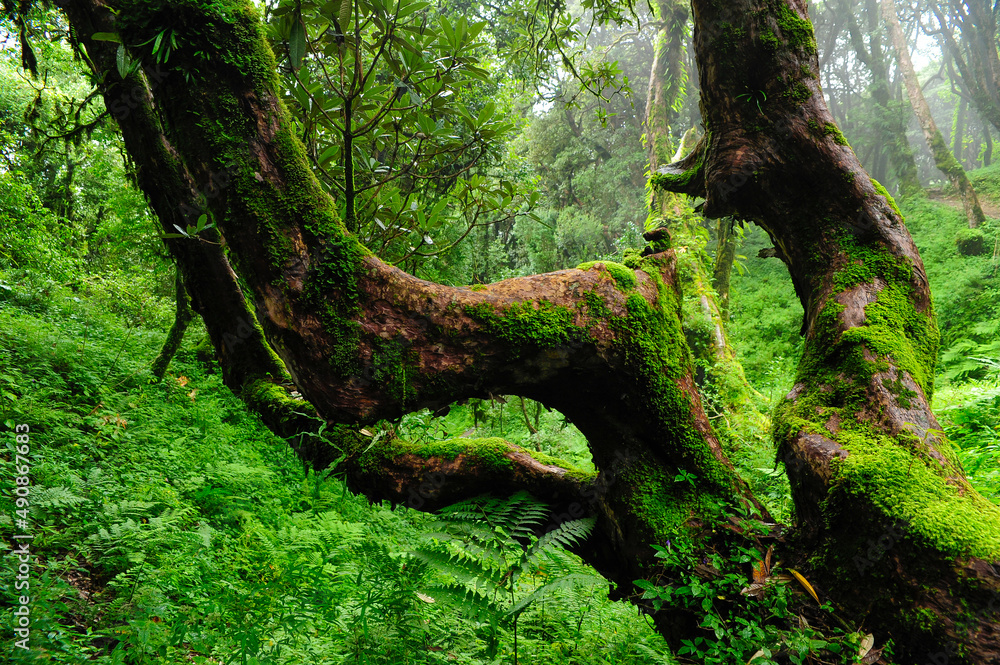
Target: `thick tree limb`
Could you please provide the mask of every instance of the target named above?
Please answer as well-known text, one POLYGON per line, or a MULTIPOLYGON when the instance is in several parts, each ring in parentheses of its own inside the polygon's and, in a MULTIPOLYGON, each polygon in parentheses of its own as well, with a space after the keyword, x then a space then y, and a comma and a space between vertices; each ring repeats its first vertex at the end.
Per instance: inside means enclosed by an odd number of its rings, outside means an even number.
POLYGON ((929 407, 938 340, 926 275, 917 251, 890 196, 864 170, 830 115, 819 88, 815 43, 803 0, 782 0, 774 10, 762 11, 763 2, 694 0, 695 32, 705 123, 713 136, 704 158, 708 216, 733 214, 764 226, 784 258, 805 312, 805 347, 795 387, 775 413, 775 433, 792 487, 802 540, 813 548, 812 575, 842 604, 866 616, 868 628, 896 636, 899 661, 923 664, 929 652, 964 651, 966 662, 997 662, 997 606, 984 603, 1000 580, 989 564, 1000 561, 1000 509, 974 493, 929 407), (965 600, 975 606, 966 612, 939 600, 958 584, 971 590, 965 600), (871 534, 884 534, 899 528, 889 552, 866 554, 871 534), (914 607, 935 616, 933 625, 915 620, 914 607), (867 590, 881 588, 876 600, 867 590))

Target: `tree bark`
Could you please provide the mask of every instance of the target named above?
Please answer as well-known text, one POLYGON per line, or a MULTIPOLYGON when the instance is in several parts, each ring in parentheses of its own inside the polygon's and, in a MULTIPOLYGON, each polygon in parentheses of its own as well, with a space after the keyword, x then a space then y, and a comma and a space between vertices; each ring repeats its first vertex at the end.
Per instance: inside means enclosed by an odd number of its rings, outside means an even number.
MULTIPOLYGON (((654 191, 651 203, 654 219, 671 235, 671 244, 682 252, 680 259, 682 286, 687 306, 683 311, 682 321, 689 345, 697 360, 709 368, 699 383, 711 382, 717 386, 723 403, 719 406, 735 417, 750 419, 760 429, 766 428, 766 418, 757 411, 751 396, 754 394, 725 332, 725 307, 721 306, 716 284, 724 285, 728 304, 728 286, 735 246, 728 234, 720 234, 713 276, 709 272, 709 259, 695 230, 702 222, 683 195, 665 191, 654 191)), ((647 97, 646 142, 650 174, 669 162, 673 153, 671 124, 676 115, 673 109, 683 93, 687 74, 684 65, 686 26, 689 15, 688 3, 675 0, 661 0, 657 6, 661 27, 657 35, 647 97)), ((697 144, 697 128, 692 128, 685 133, 676 152, 686 156, 697 144)))
POLYGON ((775 412, 775 434, 790 478, 799 524, 799 543, 812 551, 811 570, 841 605, 864 617, 868 629, 895 636, 898 661, 922 664, 946 651, 951 662, 994 663, 1000 659, 997 591, 1000 587, 1000 510, 973 491, 929 407, 938 339, 924 267, 891 197, 867 175, 828 112, 819 85, 815 43, 803 0, 769 3, 744 1, 725 3, 695 0, 696 43, 707 134, 697 155, 672 166, 654 180, 660 186, 705 197, 705 215, 738 215, 764 226, 782 254, 804 308, 805 347, 795 386, 775 412), (891 547, 871 546, 887 533, 891 547))
POLYGON ((175 318, 163 346, 151 365, 151 371, 156 380, 162 380, 171 361, 179 349, 188 326, 193 317, 193 313, 190 306, 189 297, 184 286, 179 268, 175 276, 175 318))
POLYGON ((937 167, 950 181, 962 200, 969 227, 976 228, 986 220, 975 191, 962 166, 949 149, 937 127, 923 93, 909 55, 909 48, 902 30, 893 0, 880 0, 883 17, 888 25, 890 34, 911 105, 920 125, 937 167))
MULTIPOLYGON (((209 229, 198 237, 165 239, 189 294, 191 308, 202 318, 220 365, 224 383, 262 418, 263 422, 279 436, 288 437, 304 462, 322 469, 336 458, 336 451, 329 444, 301 434, 315 431, 321 421, 309 403, 289 395, 294 387, 280 359, 270 347, 226 257, 223 242, 216 229, 209 229)), ((163 233, 175 235, 211 209, 209 204, 231 186, 236 163, 226 162, 205 173, 195 174, 187 167, 169 137, 162 113, 152 94, 172 78, 182 78, 182 72, 151 62, 122 79, 117 66, 117 44, 92 38, 95 34, 117 32, 115 17, 102 2, 59 2, 73 26, 76 36, 102 86, 105 105, 118 122, 128 154, 143 157, 135 162, 138 183, 160 222, 163 233)))
MULTIPOLYGON (((696 558, 749 541, 767 516, 734 473, 701 407, 680 323, 675 256, 662 235, 653 234, 646 255, 626 266, 610 263, 490 284, 479 290, 423 282, 376 259, 349 234, 311 171, 282 102, 272 55, 255 9, 248 1, 128 0, 111 12, 97 0, 64 0, 71 22, 102 76, 115 69, 91 34, 116 31, 132 55, 151 61, 150 46, 166 24, 184 35, 157 87, 142 81, 143 110, 118 118, 147 195, 169 214, 179 195, 226 169, 229 183, 205 202, 251 296, 261 328, 297 386, 328 424, 361 424, 470 397, 509 394, 531 397, 566 414, 587 437, 599 473, 593 478, 500 441, 459 440, 421 446, 390 440, 346 443, 350 482, 357 488, 405 503, 416 493, 425 508, 480 492, 493 483, 500 491, 525 486, 570 512, 594 514, 595 532, 579 549, 584 558, 654 615, 658 628, 674 646, 698 633, 699 613, 673 603, 656 612, 633 592, 640 577, 668 585, 677 577, 653 557, 649 544, 681 543, 696 558)), ((925 663, 929 652, 954 649, 956 662, 997 663, 1000 578, 990 564, 1000 560, 1000 512, 971 489, 928 407, 937 337, 923 265, 890 198, 870 181, 834 124, 820 95, 812 30, 800 0, 695 1, 696 41, 707 135, 693 155, 653 179, 661 186, 706 197, 706 215, 734 214, 763 225, 781 250, 806 313, 806 347, 798 382, 779 409, 777 434, 799 514, 798 535, 783 552, 789 561, 805 563, 823 595, 845 607, 867 627, 896 640, 899 663, 925 663), (857 564, 856 558, 884 533, 894 534, 893 546, 857 564)), ((179 262, 221 255, 221 245, 191 240, 181 246, 179 262)), ((214 262, 205 283, 228 284, 222 262, 214 262)), ((210 291, 204 309, 236 304, 210 291)), ((114 102, 116 81, 110 75, 105 98, 114 102)), ((245 358, 229 352, 226 363, 245 358)), ((266 356, 262 366, 281 367, 266 356)))

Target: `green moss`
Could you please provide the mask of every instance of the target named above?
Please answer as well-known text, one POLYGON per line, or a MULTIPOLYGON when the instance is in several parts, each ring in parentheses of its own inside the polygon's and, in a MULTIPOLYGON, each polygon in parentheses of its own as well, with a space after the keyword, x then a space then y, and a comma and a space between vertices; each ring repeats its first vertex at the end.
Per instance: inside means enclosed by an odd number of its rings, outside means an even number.
POLYGON ((841 338, 842 343, 862 345, 874 354, 891 358, 898 370, 907 372, 921 388, 929 400, 933 392, 933 371, 937 356, 939 335, 932 314, 915 312, 910 298, 908 286, 895 282, 882 289, 879 293, 876 301, 865 307, 866 325, 854 327, 844 332, 841 338))
POLYGON ((705 518, 699 494, 690 483, 677 483, 673 475, 660 464, 646 462, 634 465, 622 474, 621 478, 627 485, 627 500, 643 528, 648 529, 649 533, 646 537, 653 542, 664 545, 669 541, 675 543, 689 539, 688 524, 692 517, 705 518))
POLYGON ((809 55, 816 53, 817 49, 813 28, 811 22, 798 16, 788 3, 783 1, 772 2, 778 25, 789 47, 809 55))
POLYGON ((574 324, 574 312, 568 308, 556 305, 545 300, 534 302, 517 303, 504 307, 496 307, 488 303, 467 306, 465 310, 468 315, 483 325, 485 331, 510 343, 514 349, 547 348, 568 344, 586 338, 586 330, 574 324))
POLYGON ((286 389, 269 378, 261 378, 249 382, 241 389, 239 396, 251 410, 257 413, 270 415, 277 423, 285 423, 298 417, 297 411, 303 411, 305 402, 291 397, 286 389))
POLYGON ((593 261, 578 265, 577 269, 586 271, 598 267, 603 267, 614 279, 618 285, 619 289, 625 292, 633 290, 636 286, 637 281, 634 271, 625 265, 608 261, 593 261))
POLYGON ((838 145, 847 146, 849 147, 849 143, 844 135, 838 127, 833 123, 825 123, 823 134, 828 136, 832 136, 834 140, 838 145))
POLYGON ((912 277, 912 267, 907 261, 895 258, 880 244, 872 244, 864 242, 852 234, 844 233, 839 236, 839 244, 850 261, 839 269, 833 278, 836 292, 844 291, 862 283, 872 283, 879 278, 888 281, 908 282, 912 277))
POLYGON ((464 437, 446 440, 419 444, 399 439, 387 439, 369 444, 359 458, 359 464, 369 472, 376 473, 382 468, 383 461, 404 455, 413 455, 422 459, 440 458, 451 462, 463 454, 471 462, 487 469, 508 469, 513 467, 513 461, 506 456, 518 448, 500 438, 468 439, 464 437))
POLYGON ((863 496, 881 510, 885 516, 908 522, 907 530, 932 547, 955 556, 974 556, 990 561, 1000 559, 1000 509, 976 493, 968 492, 948 481, 935 461, 914 457, 912 446, 904 446, 896 439, 862 430, 841 432, 838 439, 848 452, 848 456, 834 463, 835 478, 833 491, 863 496))
POLYGON ((797 81, 785 91, 784 96, 799 104, 806 102, 811 98, 812 92, 804 82, 800 81, 797 81))
POLYGON ((482 292, 480 291, 484 291, 487 289, 486 285, 480 284, 473 284, 475 285, 470 285, 469 288, 473 291, 482 292))
POLYGON ((626 298, 627 315, 611 318, 609 323, 618 335, 618 346, 649 399, 649 404, 654 420, 662 429, 661 435, 677 452, 685 467, 697 474, 702 488, 712 492, 731 492, 733 473, 717 461, 705 440, 694 425, 688 398, 680 389, 677 382, 688 374, 691 361, 690 354, 680 323, 680 309, 675 293, 664 283, 654 260, 646 258, 644 270, 657 285, 657 300, 652 304, 638 293, 633 293, 626 298))
POLYGON ((602 320, 606 320, 611 316, 612 312, 602 297, 598 294, 594 292, 587 292, 584 297, 585 302, 588 313, 590 317, 602 320))
POLYGON ((885 198, 887 203, 893 210, 901 221, 905 218, 903 216, 894 199, 885 188, 883 185, 873 178, 872 177, 871 182, 877 193, 885 198))
MULTIPOLYGON (((698 155, 694 164, 689 168, 681 173, 652 173, 649 182, 651 186, 665 191, 680 192, 690 191, 696 178, 703 178, 704 156, 704 150, 698 155)), ((707 146, 710 142, 710 135, 707 131, 704 141, 707 146)))

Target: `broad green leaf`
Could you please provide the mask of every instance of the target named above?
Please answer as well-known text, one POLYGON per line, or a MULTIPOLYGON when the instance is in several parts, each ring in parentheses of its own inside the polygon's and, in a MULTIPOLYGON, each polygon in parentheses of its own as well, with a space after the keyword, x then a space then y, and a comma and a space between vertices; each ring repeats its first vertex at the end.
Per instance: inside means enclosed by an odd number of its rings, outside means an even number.
POLYGON ((122 79, 127 78, 132 69, 132 62, 127 53, 123 44, 119 44, 116 55, 116 64, 118 72, 122 79))
POLYGON ((304 59, 306 48, 306 32, 304 24, 300 18, 293 22, 289 39, 289 57, 293 68, 297 69, 301 68, 304 59))
POLYGON ((352 17, 353 11, 353 7, 352 0, 341 0, 341 2, 338 13, 338 17, 340 25, 343 30, 346 30, 349 23, 352 17))

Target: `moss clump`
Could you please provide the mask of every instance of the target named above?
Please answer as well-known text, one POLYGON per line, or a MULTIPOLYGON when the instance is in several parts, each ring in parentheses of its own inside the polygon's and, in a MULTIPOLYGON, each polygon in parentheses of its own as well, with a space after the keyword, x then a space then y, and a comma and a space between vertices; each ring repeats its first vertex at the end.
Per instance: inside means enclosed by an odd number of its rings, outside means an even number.
POLYGON ((783 1, 778 1, 773 3, 778 26, 789 47, 809 55, 816 53, 817 49, 813 28, 811 22, 798 16, 788 3, 783 1))
POLYGON ((841 341, 847 344, 855 343, 880 356, 891 357, 900 372, 907 372, 920 387, 929 400, 933 392, 933 370, 937 356, 939 335, 932 314, 916 312, 909 297, 909 287, 894 282, 879 292, 877 300, 865 308, 866 325, 854 327, 843 333, 841 341))
POLYGON ((600 295, 594 292, 589 292, 585 294, 584 299, 588 314, 592 318, 602 320, 606 320, 611 316, 612 312, 600 295))
POLYGON ((964 228, 957 233, 955 241, 958 253, 964 256, 980 256, 989 252, 989 246, 986 236, 981 229, 964 228))
POLYGON ((666 470, 662 465, 642 460, 622 473, 621 478, 627 484, 626 497, 642 527, 649 530, 648 538, 655 543, 665 546, 668 541, 678 546, 690 539, 688 521, 695 516, 704 520, 706 516, 700 493, 689 482, 677 482, 675 476, 666 470))
POLYGON ((330 360, 331 365, 344 377, 357 373, 359 367, 360 323, 356 320, 361 310, 358 283, 366 250, 351 237, 343 236, 327 241, 315 266, 306 279, 304 294, 316 309, 324 328, 338 343, 330 360))
POLYGON ((625 265, 608 261, 593 261, 578 265, 577 269, 586 271, 596 267, 600 267, 607 271, 614 279, 621 291, 627 292, 635 289, 637 282, 634 271, 625 265))
POLYGON ((908 262, 891 256, 885 248, 879 244, 871 244, 863 242, 853 235, 844 233, 839 237, 839 244, 849 260, 834 276, 834 285, 837 293, 863 283, 872 283, 878 278, 888 281, 908 282, 912 277, 912 267, 908 262))
POLYGON ((838 127, 833 123, 825 123, 823 134, 826 136, 832 136, 835 143, 842 146, 849 146, 849 143, 844 135, 838 127))
POLYGON ((833 491, 867 497, 884 515, 908 522, 908 531, 922 539, 934 548, 954 556, 973 556, 992 561, 1000 559, 1000 509, 976 493, 971 493, 948 481, 935 461, 913 456, 913 445, 903 446, 899 440, 862 429, 858 431, 843 431, 838 436, 839 441, 849 453, 847 457, 836 461, 833 466, 836 478, 833 491))
POLYGON ((871 182, 877 193, 885 198, 887 203, 893 210, 901 221, 904 217, 897 205, 894 199, 885 188, 883 185, 873 178, 872 177, 871 182))
POLYGON ((689 398, 678 386, 678 381, 688 374, 691 362, 690 354, 680 323, 680 308, 675 294, 663 281, 656 261, 651 258, 644 260, 644 270, 657 285, 657 300, 652 304, 638 293, 633 293, 626 298, 627 315, 610 318, 609 323, 620 339, 617 343, 629 366, 649 397, 649 406, 665 440, 669 440, 684 466, 698 475, 700 487, 712 493, 730 493, 734 479, 733 474, 716 459, 705 439, 694 426, 689 398))
POLYGON ((785 91, 784 96, 799 104, 806 102, 811 98, 812 92, 804 82, 800 81, 797 81, 785 91))
POLYGON ((469 288, 473 291, 481 292, 486 290, 486 285, 480 284, 473 284, 475 285, 470 285, 469 288))
POLYGON ((574 324, 574 312, 563 306, 556 305, 546 300, 535 302, 515 303, 504 308, 485 303, 467 306, 465 310, 469 316, 483 325, 485 331, 511 344, 514 349, 532 348, 537 349, 566 345, 584 339, 587 330, 574 324))

